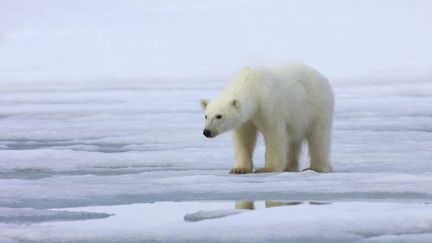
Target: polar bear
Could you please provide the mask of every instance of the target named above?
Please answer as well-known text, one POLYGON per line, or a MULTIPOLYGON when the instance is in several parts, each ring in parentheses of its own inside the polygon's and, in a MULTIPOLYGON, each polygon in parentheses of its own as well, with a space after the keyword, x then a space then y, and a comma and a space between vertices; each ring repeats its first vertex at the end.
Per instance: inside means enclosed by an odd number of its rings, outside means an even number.
POLYGON ((258 132, 263 134, 265 145, 265 167, 254 171, 258 173, 263 172, 280 172, 284 171, 295 172, 299 170, 299 156, 303 142, 307 140, 309 149, 310 165, 309 169, 318 172, 331 172, 332 168, 329 159, 334 102, 332 89, 327 79, 314 69, 303 64, 288 64, 283 66, 271 67, 245 67, 239 70, 225 89, 218 97, 212 100, 202 99, 200 103, 205 115, 206 120, 203 135, 212 138, 230 130, 234 130, 235 164, 229 173, 238 174, 249 173, 253 172, 253 154, 258 132))

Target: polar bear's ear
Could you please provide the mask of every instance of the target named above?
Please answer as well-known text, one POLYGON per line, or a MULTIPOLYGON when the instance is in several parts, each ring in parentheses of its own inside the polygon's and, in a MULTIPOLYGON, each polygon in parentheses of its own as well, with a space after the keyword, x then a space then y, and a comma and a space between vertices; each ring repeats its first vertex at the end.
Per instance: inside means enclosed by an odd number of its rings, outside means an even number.
POLYGON ((209 102, 209 100, 207 99, 201 99, 200 102, 201 107, 204 111, 205 110, 209 102))
POLYGON ((231 102, 231 104, 234 108, 239 109, 240 109, 240 101, 236 99, 233 99, 231 102))

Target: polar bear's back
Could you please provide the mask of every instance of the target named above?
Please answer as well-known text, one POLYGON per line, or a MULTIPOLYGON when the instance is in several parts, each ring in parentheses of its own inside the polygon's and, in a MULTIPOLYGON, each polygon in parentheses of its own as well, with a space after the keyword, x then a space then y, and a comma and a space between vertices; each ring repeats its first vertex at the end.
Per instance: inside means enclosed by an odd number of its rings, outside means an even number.
POLYGON ((331 123, 331 119, 333 111, 333 96, 331 88, 327 79, 316 70, 304 64, 287 64, 273 67, 246 67, 241 69, 234 78, 230 86, 250 99, 254 99, 259 106, 259 113, 260 119, 270 120, 283 119, 287 122, 288 128, 292 128, 292 133, 304 133, 311 126, 313 121, 317 121, 320 123, 331 123))
POLYGON ((243 67, 235 76, 230 86, 240 88, 246 92, 256 92, 251 96, 262 98, 265 103, 271 102, 271 104, 284 103, 297 103, 301 101, 309 103, 314 105, 318 105, 323 103, 333 105, 333 96, 331 88, 328 81, 324 76, 314 69, 304 64, 294 63, 270 67, 243 67))
POLYGON ((281 94, 284 98, 289 94, 291 98, 304 99, 311 105, 320 107, 323 105, 329 105, 333 108, 333 93, 330 85, 326 77, 325 77, 315 69, 303 64, 287 64, 289 65, 278 66, 268 70, 268 71, 273 78, 268 78, 274 82, 279 83, 280 90, 282 90, 287 93, 281 94), (305 96, 300 96, 301 93, 305 96))

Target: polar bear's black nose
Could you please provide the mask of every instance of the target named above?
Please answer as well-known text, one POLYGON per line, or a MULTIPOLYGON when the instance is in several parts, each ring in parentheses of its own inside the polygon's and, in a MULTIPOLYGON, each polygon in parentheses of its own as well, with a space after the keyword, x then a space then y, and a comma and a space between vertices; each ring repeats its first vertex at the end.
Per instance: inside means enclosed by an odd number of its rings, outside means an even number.
POLYGON ((203 135, 207 137, 211 137, 211 131, 207 129, 206 128, 203 132, 203 135))

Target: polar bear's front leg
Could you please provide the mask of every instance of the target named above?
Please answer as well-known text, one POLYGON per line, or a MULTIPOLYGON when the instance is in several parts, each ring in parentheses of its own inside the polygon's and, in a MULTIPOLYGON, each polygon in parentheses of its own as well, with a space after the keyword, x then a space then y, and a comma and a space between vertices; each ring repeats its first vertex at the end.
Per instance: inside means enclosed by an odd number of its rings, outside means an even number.
POLYGON ((253 152, 255 147, 257 135, 257 129, 255 125, 250 121, 244 124, 239 128, 234 130, 234 135, 233 139, 235 148, 235 159, 236 159, 234 167, 230 171, 231 174, 238 174, 251 173, 253 169, 253 162, 252 160, 253 156, 253 152))
POLYGON ((285 127, 281 125, 275 126, 270 129, 263 131, 266 149, 265 154, 265 167, 261 169, 258 169, 254 172, 258 173, 267 172, 278 172, 282 170, 286 166, 287 162, 287 155, 288 141, 285 127))

